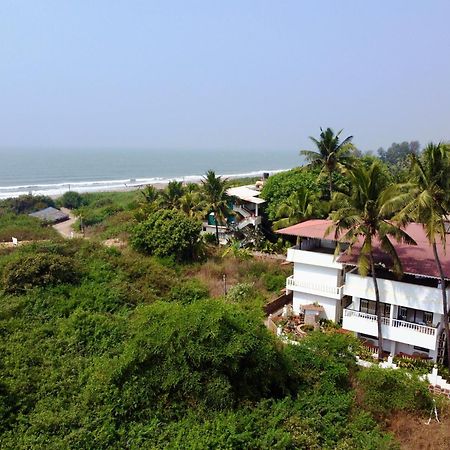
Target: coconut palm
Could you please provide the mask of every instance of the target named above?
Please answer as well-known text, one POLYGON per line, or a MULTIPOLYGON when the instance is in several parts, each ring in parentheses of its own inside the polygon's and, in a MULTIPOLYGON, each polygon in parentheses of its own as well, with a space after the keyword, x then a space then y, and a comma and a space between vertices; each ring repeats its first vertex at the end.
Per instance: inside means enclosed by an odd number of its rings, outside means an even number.
POLYGON ((155 187, 151 185, 147 185, 144 189, 140 191, 141 195, 141 201, 146 205, 151 205, 156 202, 159 198, 159 191, 155 187))
POLYGON ((200 220, 202 220, 207 212, 205 212, 206 205, 202 195, 202 192, 198 191, 194 191, 186 189, 185 193, 179 200, 179 206, 182 211, 188 216, 200 220))
POLYGON ((411 181, 407 184, 399 185, 391 188, 397 193, 387 207, 391 209, 398 209, 399 205, 404 207, 395 217, 402 225, 410 221, 414 221, 422 224, 429 242, 432 248, 435 261, 439 274, 442 293, 443 316, 444 328, 446 334, 447 348, 447 361, 450 368, 450 332, 448 312, 448 303, 446 287, 446 274, 444 273, 436 243, 440 242, 445 252, 446 236, 446 219, 450 210, 450 149, 447 145, 430 143, 424 150, 421 156, 411 155, 411 181))
POLYGON ((300 154, 305 156, 310 166, 321 167, 321 175, 327 175, 329 187, 329 198, 331 199, 333 191, 333 181, 332 176, 337 170, 350 165, 352 158, 353 145, 351 143, 353 136, 349 136, 341 142, 340 139, 341 129, 336 135, 330 127, 325 130, 320 128, 321 131, 319 140, 310 136, 310 140, 316 145, 318 151, 305 150, 301 150, 300 154))
MULTIPOLYGON (((385 203, 391 201, 387 194, 385 178, 378 162, 375 162, 367 169, 362 166, 356 166, 346 172, 351 183, 351 194, 336 193, 333 200, 339 200, 341 207, 331 214, 335 234, 340 243, 348 244, 348 253, 358 253, 357 266, 360 274, 365 277, 370 272, 373 282, 375 294, 378 335, 378 355, 382 357, 383 345, 380 297, 377 278, 377 266, 374 256, 374 248, 379 246, 383 252, 391 258, 393 272, 400 276, 402 272, 402 265, 391 239, 411 244, 415 244, 414 240, 403 230, 390 220, 392 215, 383 214, 385 203)), ((339 252, 340 244, 337 250, 339 252)))
POLYGON ((183 183, 175 180, 169 182, 167 186, 161 193, 161 204, 164 208, 173 209, 178 208, 180 204, 180 200, 184 193, 183 183))
POLYGON ((276 213, 276 216, 278 220, 274 221, 274 230, 279 229, 312 218, 316 212, 317 208, 317 199, 314 193, 311 192, 308 188, 301 186, 298 190, 294 192, 284 201, 280 205, 276 213))
POLYGON ((216 243, 219 244, 219 234, 218 230, 219 222, 225 222, 227 217, 230 215, 231 211, 229 206, 231 198, 227 193, 227 180, 219 176, 217 176, 213 170, 206 171, 206 173, 201 182, 205 203, 209 212, 214 212, 214 217, 216 236, 216 243))

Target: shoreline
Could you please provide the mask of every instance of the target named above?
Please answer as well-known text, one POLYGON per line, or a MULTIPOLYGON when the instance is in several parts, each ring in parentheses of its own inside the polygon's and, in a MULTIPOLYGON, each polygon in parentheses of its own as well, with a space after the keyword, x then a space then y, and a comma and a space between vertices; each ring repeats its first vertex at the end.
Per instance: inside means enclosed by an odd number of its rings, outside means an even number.
MULTIPOLYGON (((127 192, 141 189, 147 186, 153 186, 157 189, 164 189, 170 181, 180 181, 185 184, 190 183, 199 183, 204 175, 191 175, 166 178, 161 178, 157 177, 149 178, 121 180, 97 181, 89 181, 69 183, 60 183, 36 185, 6 186, 0 188, 0 201, 10 198, 16 198, 20 196, 29 195, 38 196, 38 195, 51 197, 53 199, 61 197, 65 192, 74 191, 79 193, 116 192, 127 192)), ((219 174, 221 177, 232 180, 248 178, 255 178, 262 177, 265 172, 271 175, 289 170, 291 169, 274 169, 270 170, 261 170, 244 173, 234 174, 219 174)))

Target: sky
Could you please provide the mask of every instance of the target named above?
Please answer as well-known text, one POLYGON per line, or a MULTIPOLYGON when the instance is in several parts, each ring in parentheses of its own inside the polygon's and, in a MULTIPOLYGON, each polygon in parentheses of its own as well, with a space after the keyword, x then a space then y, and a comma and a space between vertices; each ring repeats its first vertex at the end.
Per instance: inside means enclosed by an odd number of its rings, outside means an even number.
POLYGON ((321 127, 342 128, 345 135, 354 135, 354 143, 363 150, 372 150, 405 140, 434 141, 450 139, 450 2, 446 0, 335 1, 191 0, 140 1, 136 0, 0 0, 0 148, 137 148, 222 150, 227 148, 245 150, 311 148, 308 136, 318 136, 321 127))

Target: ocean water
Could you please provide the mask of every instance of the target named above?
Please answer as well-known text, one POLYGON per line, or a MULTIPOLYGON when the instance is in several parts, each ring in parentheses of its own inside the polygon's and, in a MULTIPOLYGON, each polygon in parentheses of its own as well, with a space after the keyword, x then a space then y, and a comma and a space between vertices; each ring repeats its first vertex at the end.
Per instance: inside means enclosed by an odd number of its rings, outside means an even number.
POLYGON ((226 150, 221 151, 189 150, 179 150, 75 149, 18 149, 12 150, 0 149, 0 198, 14 197, 29 193, 36 195, 59 195, 69 190, 84 192, 106 191, 150 183, 166 182, 174 179, 188 181, 197 181, 209 169, 215 170, 217 174, 233 177, 255 176, 265 172, 271 173, 291 168, 299 165, 301 161, 297 151, 277 150, 252 151, 226 150))

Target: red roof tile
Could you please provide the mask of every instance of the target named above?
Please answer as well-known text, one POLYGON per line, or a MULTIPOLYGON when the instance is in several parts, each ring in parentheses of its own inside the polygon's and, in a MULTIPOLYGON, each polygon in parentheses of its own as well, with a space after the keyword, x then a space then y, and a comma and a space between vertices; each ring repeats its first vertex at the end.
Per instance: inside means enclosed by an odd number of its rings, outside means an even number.
MULTIPOLYGON (((415 223, 411 223, 405 227, 405 231, 414 239, 417 245, 409 245, 392 240, 403 266, 403 271, 408 274, 421 275, 435 278, 439 278, 439 273, 435 263, 432 248, 429 243, 422 225, 415 223)), ((332 224, 332 220, 309 220, 293 226, 288 227, 278 231, 278 233, 286 235, 334 240, 335 238, 333 231, 325 236, 326 232, 332 224)), ((437 244, 438 251, 446 278, 450 280, 450 235, 448 235, 446 245, 449 250, 446 254, 441 244, 437 244)), ((377 263, 382 264, 389 268, 391 265, 391 259, 380 249, 379 244, 374 242, 375 249, 374 253, 377 263)), ((355 266, 358 255, 358 246, 354 246, 354 251, 350 254, 342 254, 337 261, 355 266)))

